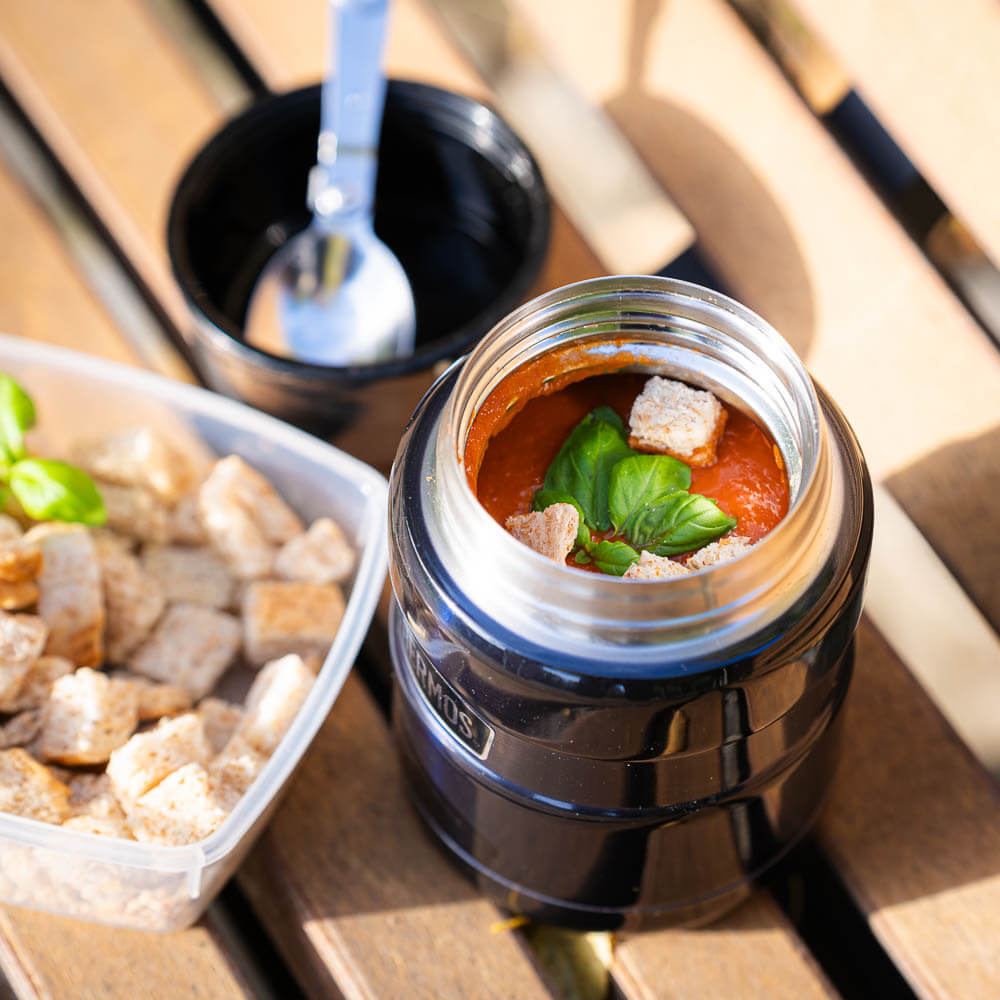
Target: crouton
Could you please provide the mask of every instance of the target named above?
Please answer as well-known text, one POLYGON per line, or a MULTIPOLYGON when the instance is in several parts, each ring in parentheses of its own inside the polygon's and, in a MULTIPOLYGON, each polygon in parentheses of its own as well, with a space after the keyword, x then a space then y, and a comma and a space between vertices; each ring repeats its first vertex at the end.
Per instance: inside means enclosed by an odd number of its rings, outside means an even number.
POLYGON ((42 655, 37 658, 16 687, 0 700, 0 712, 10 713, 19 712, 42 706, 48 697, 52 684, 57 678, 73 672, 74 666, 71 662, 63 657, 42 655))
POLYGON ((717 398, 710 392, 693 388, 679 381, 654 376, 647 381, 632 407, 629 420, 630 432, 629 443, 634 449, 668 454, 692 466, 708 466, 715 462, 718 442, 724 430, 728 414, 717 398))
POLYGON ((521 515, 513 515, 506 520, 506 528, 517 540, 557 563, 564 563, 575 542, 579 526, 579 513, 573 505, 568 503, 555 503, 543 510, 521 515))
POLYGON ((99 480, 96 482, 102 497, 107 517, 107 526, 117 533, 143 542, 164 543, 170 540, 171 532, 169 509, 153 492, 138 486, 125 486, 99 480))
POLYGON ((171 542, 185 545, 200 546, 208 544, 209 540, 200 517, 197 491, 184 495, 169 512, 169 533, 171 542))
POLYGON ((624 579, 650 579, 674 577, 688 574, 689 570, 686 566, 667 557, 659 556, 644 549, 640 554, 639 561, 631 565, 624 575, 624 579))
POLYGON ((38 613, 48 626, 49 634, 45 651, 52 655, 64 656, 79 666, 98 666, 103 660, 103 634, 105 622, 104 598, 100 566, 95 545, 87 529, 80 524, 44 523, 33 528, 24 536, 26 541, 38 544, 42 551, 43 565, 37 579, 39 594, 37 605, 38 613))
POLYGON ((696 551, 686 560, 686 564, 690 570, 699 570, 725 562, 745 553, 751 548, 753 543, 744 536, 730 534, 696 551))
POLYGON ((347 578, 354 567, 355 555, 339 525, 330 518, 319 518, 303 533, 287 541, 275 558, 274 569, 278 576, 288 580, 320 584, 341 582, 347 578))
POLYGON ((260 665, 290 652, 322 660, 334 638, 343 616, 345 605, 341 590, 335 585, 320 585, 307 583, 266 581, 253 583, 246 588, 243 604, 244 653, 251 664, 260 665))
POLYGON ((11 582, 0 581, 0 609, 7 611, 15 611, 24 610, 33 606, 37 601, 39 592, 36 584, 31 581, 11 582))
POLYGON ((0 544, 15 541, 22 536, 23 530, 19 522, 13 517, 4 513, 0 513, 0 544))
POLYGON ((20 712, 14 715, 0 727, 0 749, 4 749, 18 746, 25 747, 35 739, 41 729, 43 714, 41 708, 32 708, 20 712))
POLYGON ((241 736, 236 734, 208 767, 208 774, 211 788, 215 799, 228 813, 253 782, 268 759, 241 736))
POLYGON ((232 739, 241 738, 266 756, 274 751, 308 694, 314 681, 314 673, 299 655, 291 654, 272 661, 263 667, 249 689, 245 704, 245 714, 232 739))
POLYGON ((196 713, 203 721, 207 738, 214 754, 219 753, 225 746, 243 717, 243 710, 241 706, 216 697, 208 697, 199 702, 196 713))
POLYGON ((190 604, 176 604, 169 607, 150 635, 128 660, 129 670, 156 680, 178 684, 188 690, 197 701, 208 693, 235 658, 240 646, 240 623, 231 615, 212 609, 190 604))
POLYGON ((134 802, 172 772, 191 762, 206 764, 213 754, 201 719, 192 712, 169 719, 165 719, 152 729, 134 735, 111 755, 106 772, 116 800, 128 813, 134 802))
POLYGON ((81 668, 72 674, 60 677, 53 683, 45 709, 45 715, 39 745, 40 752, 44 759, 66 764, 93 764, 106 762, 113 751, 124 744, 135 730, 138 723, 137 698, 131 685, 89 668, 81 668))
POLYGON ((235 576, 241 579, 260 579, 271 574, 277 547, 304 531, 302 522, 262 475, 237 456, 231 455, 216 463, 198 493, 200 517, 211 543, 223 558, 235 576))
POLYGON ((0 702, 6 704, 9 699, 15 698, 24 678, 43 651, 48 637, 48 628, 40 616, 25 614, 12 614, 0 611, 0 702))
POLYGON ((36 761, 22 748, 0 751, 0 810, 22 816, 52 823, 59 823, 68 815, 69 789, 54 777, 45 766, 36 761))
POLYGON ((157 580, 170 603, 184 602, 220 609, 230 607, 236 582, 221 559, 211 549, 174 546, 149 546, 145 547, 142 554, 142 564, 148 574, 157 580))
POLYGON ((164 717, 185 712, 192 708, 193 698, 188 690, 177 685, 157 683, 144 676, 132 673, 126 670, 114 671, 111 675, 133 686, 136 692, 139 718, 140 722, 156 721, 164 717))
POLYGON ((189 763, 170 774, 149 791, 138 799, 128 814, 129 824, 135 838, 143 842, 167 845, 178 845, 192 843, 209 835, 220 826, 227 814, 214 797, 206 770, 200 763, 189 763))
POLYGON ((118 816, 95 816, 87 813, 72 816, 61 824, 63 828, 96 835, 126 839, 134 839, 124 815, 118 816))
POLYGON ((20 539, 7 541, 0 545, 0 581, 11 583, 18 583, 35 580, 42 568, 42 552, 38 546, 20 539))
POLYGON ((138 558, 115 543, 102 537, 95 539, 101 569, 106 611, 105 639, 107 659, 113 663, 123 663, 149 634, 165 608, 166 601, 163 589, 157 580, 144 570, 138 558))
MULTIPOLYGON (((122 815, 120 807, 113 793, 110 779, 107 773, 80 772, 70 775, 66 783, 70 791, 69 806, 71 816, 86 814, 98 816, 115 815, 122 815)), ((50 768, 54 773, 56 768, 50 768)))
POLYGON ((130 428, 111 433, 100 438, 81 441, 75 444, 72 453, 73 462, 96 479, 123 486, 142 487, 168 505, 173 504, 191 486, 193 471, 187 458, 168 443, 162 436, 147 428, 130 428))

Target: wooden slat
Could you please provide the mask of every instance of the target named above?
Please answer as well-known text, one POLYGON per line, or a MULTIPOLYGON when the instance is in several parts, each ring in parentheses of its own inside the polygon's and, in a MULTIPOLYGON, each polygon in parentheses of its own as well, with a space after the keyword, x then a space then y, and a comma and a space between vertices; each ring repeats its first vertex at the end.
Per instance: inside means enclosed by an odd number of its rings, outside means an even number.
POLYGON ((0 77, 88 199, 145 284, 151 288, 175 326, 183 330, 189 321, 182 297, 168 270, 164 232, 172 187, 186 161, 219 122, 219 108, 147 8, 134 0, 115 0, 95 5, 68 4, 53 0, 28 5, 12 0, 0 0, 0 77))
POLYGON ((834 997, 838 995, 789 925, 786 917, 767 894, 759 891, 735 911, 707 928, 653 932, 626 937, 616 948, 612 974, 621 993, 629 1000, 713 1000, 720 997, 739 997, 743 1000, 802 1000, 834 997))
POLYGON ((942 198, 963 221, 996 265, 1000 265, 1000 193, 995 180, 1000 158, 1000 108, 995 97, 1000 90, 1000 12, 994 0, 951 0, 947 3, 894 0, 790 0, 813 32, 831 49, 884 125, 942 198))
POLYGON ((135 363, 136 359, 90 291, 79 279, 56 235, 46 223, 37 205, 32 202, 0 163, 0 230, 8 247, 0 273, 0 332, 66 346, 85 344, 88 350, 120 362, 135 363))
POLYGON ((106 1000, 143 997, 152 1000, 171 1000, 182 995, 195 995, 206 1000, 250 999, 258 995, 228 958, 223 945, 212 929, 211 918, 182 933, 163 935, 98 926, 21 909, 0 907, 0 964, 19 1000, 106 1000))
POLYGON ((881 636, 865 621, 859 633, 856 671, 846 707, 843 760, 818 833, 822 844, 866 913, 877 936, 921 997, 992 997, 1000 994, 1000 797, 996 784, 976 763, 927 697, 915 690, 907 673, 881 636))
MULTIPOLYGON (((201 996, 215 998, 252 997, 235 960, 214 932, 210 920, 184 932, 166 936, 99 927, 13 907, 0 907, 0 970, 20 997, 80 999, 90 997, 115 998, 154 997, 167 999, 178 995, 178 984, 198 984, 201 996)), ((135 356, 70 263, 55 233, 26 193, 0 165, 0 228, 9 249, 0 272, 0 327, 4 332, 69 347, 83 348, 121 362, 135 363, 135 356)))
POLYGON ((492 998, 549 996, 515 934, 494 929, 501 916, 443 857, 421 826, 406 797, 399 761, 385 722, 360 682, 352 675, 273 821, 238 877, 241 885, 313 997, 328 997, 335 987, 349 997, 405 996, 413 999, 458 996, 492 998))

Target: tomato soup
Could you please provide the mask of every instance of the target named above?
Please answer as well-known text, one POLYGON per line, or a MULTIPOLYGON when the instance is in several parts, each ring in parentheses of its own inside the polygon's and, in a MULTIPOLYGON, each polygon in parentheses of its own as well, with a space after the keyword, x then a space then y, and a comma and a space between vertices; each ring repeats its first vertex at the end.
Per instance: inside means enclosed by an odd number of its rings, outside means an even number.
MULTIPOLYGON (((612 407, 627 425, 631 406, 650 376, 645 374, 619 373, 593 376, 529 400, 487 443, 477 475, 470 481, 479 501, 502 527, 509 516, 530 512, 534 493, 542 486, 546 471, 571 431, 590 412, 603 404, 612 407)), ((692 469, 691 491, 716 500, 722 512, 737 519, 735 532, 754 543, 774 528, 787 512, 789 500, 788 482, 779 453, 771 438, 745 413, 727 405, 728 417, 713 465, 692 469)))

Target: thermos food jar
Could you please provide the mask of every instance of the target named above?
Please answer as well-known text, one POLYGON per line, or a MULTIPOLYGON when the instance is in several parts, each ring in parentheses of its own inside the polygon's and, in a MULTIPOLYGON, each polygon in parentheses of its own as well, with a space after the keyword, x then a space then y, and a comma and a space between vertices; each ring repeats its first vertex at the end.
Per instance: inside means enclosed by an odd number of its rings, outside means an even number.
POLYGON ((531 301, 505 319, 427 392, 402 439, 390 481, 390 574, 395 596, 389 636, 396 680, 394 726, 416 807, 436 835, 501 905, 533 918, 587 929, 697 922, 714 917, 746 896, 752 879, 777 861, 812 824, 830 784, 872 536, 872 488, 858 444, 841 413, 811 379, 787 343, 760 317, 726 297, 691 284, 655 277, 611 277, 570 285, 531 301), (514 539, 482 509, 465 472, 465 448, 479 409, 503 397, 514 408, 554 374, 565 381, 609 371, 654 372, 704 388, 752 417, 773 439, 789 478, 790 509, 778 526, 740 558, 676 578, 634 581, 588 573, 541 558, 514 539))

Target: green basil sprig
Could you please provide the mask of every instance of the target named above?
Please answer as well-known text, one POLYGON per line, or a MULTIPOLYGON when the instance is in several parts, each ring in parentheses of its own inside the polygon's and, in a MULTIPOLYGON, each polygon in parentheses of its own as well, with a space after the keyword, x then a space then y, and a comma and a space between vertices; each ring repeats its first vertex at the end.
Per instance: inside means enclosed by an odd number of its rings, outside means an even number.
POLYGON ((626 524, 624 535, 633 546, 661 556, 677 555, 691 551, 717 539, 736 526, 737 521, 722 512, 715 501, 698 494, 675 492, 643 506, 626 524))
POLYGON ((623 421, 605 405, 591 412, 573 429, 547 471, 542 487, 534 494, 532 508, 539 511, 559 501, 573 504, 580 514, 580 526, 574 548, 574 560, 581 565, 593 563, 604 573, 622 575, 639 557, 639 551, 646 550, 662 556, 686 553, 718 538, 734 528, 738 521, 724 514, 713 499, 688 492, 691 482, 691 470, 686 464, 668 455, 639 454, 628 447, 623 421), (612 530, 621 538, 593 542, 591 532, 612 530))
POLYGON ((590 413, 573 429, 548 469, 542 486, 533 499, 533 509, 540 510, 556 502, 570 502, 577 506, 583 521, 593 529, 604 531, 611 527, 608 505, 608 493, 611 467, 619 460, 635 454, 628 445, 622 420, 610 407, 603 406, 590 413))
POLYGON ((0 483, 8 488, 27 515, 37 520, 54 520, 80 522, 89 525, 105 524, 106 514, 102 499, 94 482, 80 469, 61 461, 27 457, 23 434, 35 424, 35 410, 32 400, 21 386, 8 374, 0 372, 0 483))

